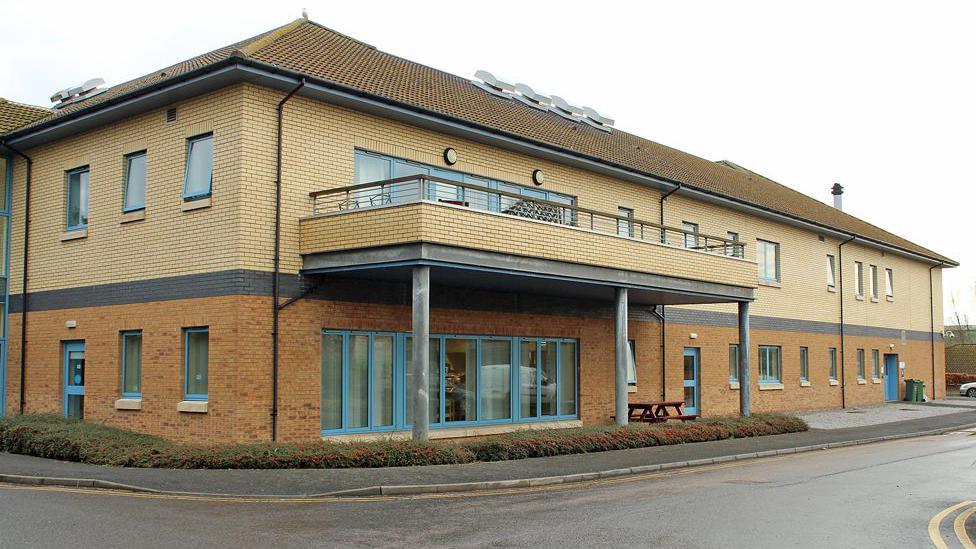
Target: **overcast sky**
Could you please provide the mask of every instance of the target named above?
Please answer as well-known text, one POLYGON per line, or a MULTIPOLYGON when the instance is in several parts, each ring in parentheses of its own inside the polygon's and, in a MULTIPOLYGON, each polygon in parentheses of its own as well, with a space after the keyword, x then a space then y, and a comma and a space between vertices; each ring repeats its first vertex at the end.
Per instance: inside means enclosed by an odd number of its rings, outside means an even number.
POLYGON ((795 2, 605 2, 593 3, 504 1, 478 2, 328 2, 280 0, 260 3, 168 0, 164 2, 20 2, 4 5, 0 28, 0 97, 47 106, 52 92, 100 76, 112 85, 294 20, 306 8, 311 19, 391 53, 469 78, 480 68, 593 107, 616 119, 619 128, 711 160, 728 159, 829 203, 829 187, 836 181, 845 186, 844 205, 850 213, 962 262, 962 267, 945 271, 946 317, 953 315, 949 297, 955 295, 960 313, 976 321, 976 229, 972 168, 976 146, 976 73, 974 69, 976 2, 808 2, 804 8, 795 2))

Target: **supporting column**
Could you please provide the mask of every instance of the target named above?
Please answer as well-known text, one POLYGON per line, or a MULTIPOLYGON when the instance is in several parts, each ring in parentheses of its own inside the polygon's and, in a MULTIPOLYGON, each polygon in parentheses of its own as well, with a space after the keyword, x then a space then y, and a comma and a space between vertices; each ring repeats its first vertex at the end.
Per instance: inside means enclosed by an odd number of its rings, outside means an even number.
POLYGON ((413 270, 412 333, 412 360, 411 369, 412 384, 409 388, 410 400, 413 410, 412 439, 416 441, 427 441, 429 434, 429 316, 429 284, 430 266, 415 266, 413 270))
POLYGON ((629 412, 628 405, 627 364, 628 342, 628 288, 616 288, 615 305, 615 420, 617 425, 627 425, 629 412))
POLYGON ((750 360, 750 335, 749 318, 750 302, 739 302, 738 307, 739 351, 739 382, 740 414, 743 418, 751 415, 751 389, 750 370, 749 366, 750 360))

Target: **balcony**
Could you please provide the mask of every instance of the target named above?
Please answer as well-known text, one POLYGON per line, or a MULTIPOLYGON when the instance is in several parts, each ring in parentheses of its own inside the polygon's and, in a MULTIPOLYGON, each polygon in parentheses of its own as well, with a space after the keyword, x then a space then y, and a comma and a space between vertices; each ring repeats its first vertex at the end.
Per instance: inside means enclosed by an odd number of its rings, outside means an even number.
MULTIPOLYGON (((388 250, 418 245, 435 246, 441 253, 440 261, 453 261, 460 268, 482 262, 507 271, 533 270, 544 276, 585 280, 604 280, 608 284, 636 284, 681 291, 703 291, 706 296, 695 302, 718 302, 752 297, 756 282, 756 263, 744 259, 744 243, 637 219, 630 218, 457 181, 422 175, 312 192, 313 215, 300 220, 300 248, 306 273, 348 270, 365 266, 391 265, 404 261, 410 254, 390 254, 388 250), (716 289, 719 300, 708 297, 716 289)), ((663 299, 657 294, 655 303, 688 302, 663 299)), ((431 256, 415 260, 435 261, 431 256)))

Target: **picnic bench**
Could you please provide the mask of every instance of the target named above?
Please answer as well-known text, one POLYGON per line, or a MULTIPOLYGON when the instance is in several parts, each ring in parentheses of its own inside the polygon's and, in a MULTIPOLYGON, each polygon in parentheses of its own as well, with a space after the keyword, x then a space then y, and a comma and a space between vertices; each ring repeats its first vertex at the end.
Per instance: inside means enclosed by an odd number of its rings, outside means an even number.
POLYGON ((663 401, 659 402, 639 403, 640 402, 628 403, 628 420, 632 422, 655 423, 673 420, 689 421, 697 418, 698 414, 685 414, 683 410, 684 401, 663 401))

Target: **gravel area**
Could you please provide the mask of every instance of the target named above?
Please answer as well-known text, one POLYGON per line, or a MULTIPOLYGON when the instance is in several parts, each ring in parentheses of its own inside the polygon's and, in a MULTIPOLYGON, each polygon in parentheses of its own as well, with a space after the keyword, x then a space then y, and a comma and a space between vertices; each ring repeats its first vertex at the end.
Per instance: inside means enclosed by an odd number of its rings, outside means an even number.
POLYGON ((969 407, 976 407, 976 399, 964 400, 940 400, 923 404, 904 402, 889 402, 881 405, 795 414, 800 418, 804 419, 812 429, 840 429, 854 427, 858 427, 937 416, 958 413, 969 407))

